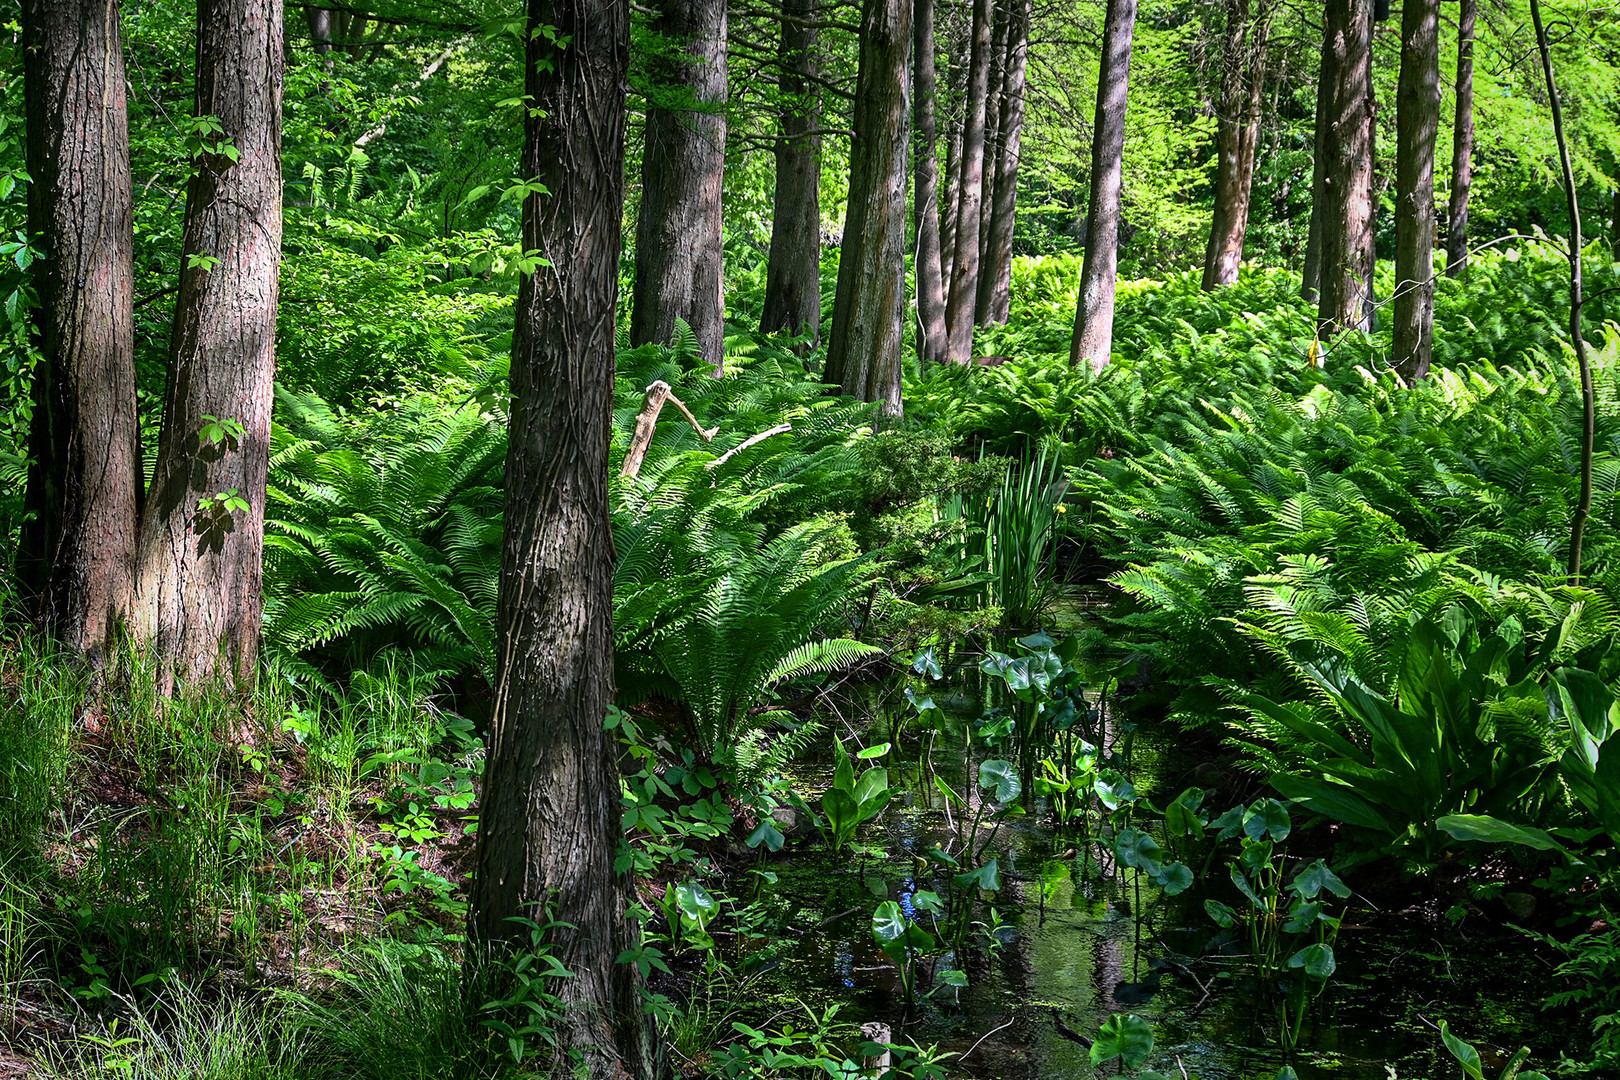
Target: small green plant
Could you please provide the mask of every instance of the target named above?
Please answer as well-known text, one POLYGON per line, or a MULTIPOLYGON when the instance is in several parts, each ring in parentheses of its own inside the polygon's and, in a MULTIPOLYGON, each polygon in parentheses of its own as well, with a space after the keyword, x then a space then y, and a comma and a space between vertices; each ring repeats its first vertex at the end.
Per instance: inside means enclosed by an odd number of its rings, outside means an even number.
POLYGON ((239 420, 233 417, 221 418, 205 413, 202 418, 204 422, 198 434, 199 445, 205 447, 210 445, 223 444, 234 447, 241 439, 245 432, 245 427, 239 420))
MULTIPOLYGON (((857 778, 853 761, 840 740, 835 739, 835 771, 832 784, 822 797, 821 804, 825 820, 824 830, 830 848, 835 852, 850 844, 860 826, 880 813, 892 797, 886 768, 875 766, 864 769, 857 778)), ((859 751, 857 756, 864 760, 879 757, 888 750, 887 743, 859 751)))

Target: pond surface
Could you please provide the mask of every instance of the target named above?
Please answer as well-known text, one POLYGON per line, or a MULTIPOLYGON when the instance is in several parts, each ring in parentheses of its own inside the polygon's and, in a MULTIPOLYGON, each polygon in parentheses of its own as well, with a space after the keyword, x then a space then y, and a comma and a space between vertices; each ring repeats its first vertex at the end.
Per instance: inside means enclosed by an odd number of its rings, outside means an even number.
MULTIPOLYGON (((951 814, 923 759, 960 792, 975 763, 963 754, 973 722, 983 713, 983 680, 968 665, 944 682, 910 681, 918 693, 930 693, 948 714, 947 729, 933 736, 897 725, 915 716, 899 682, 871 688, 829 710, 829 725, 871 743, 897 742, 886 759, 896 796, 851 850, 835 855, 803 843, 765 864, 780 877, 774 891, 789 907, 780 961, 757 985, 783 1006, 841 1004, 841 1019, 890 1023, 898 1040, 964 1054, 953 1071, 974 1077, 1028 1080, 1094 1076, 1085 1048, 1066 1033, 1092 1037, 1109 1013, 1134 1013, 1151 1022, 1157 1045, 1147 1066, 1171 1076, 1271 1079, 1287 1060, 1278 1046, 1276 1014, 1247 973, 1247 937, 1221 930, 1204 911, 1205 879, 1174 898, 1128 871, 1105 873, 1083 840, 1055 835, 1041 798, 1025 797, 1031 812, 1000 822, 985 851, 999 858, 1003 885, 990 904, 981 904, 965 946, 922 961, 918 994, 938 984, 930 975, 957 968, 969 976, 966 988, 943 986, 908 1009, 896 968, 874 943, 870 922, 875 906, 890 899, 929 926, 911 902, 918 889, 946 892, 946 881, 915 856, 956 836, 962 809, 951 814)), ((1350 898, 1336 947, 1339 968, 1307 1017, 1293 1064, 1300 1076, 1379 1079, 1460 1076, 1433 1026, 1443 1019, 1491 1060, 1529 1044, 1535 1066, 1548 1069, 1562 1050, 1578 1055, 1585 1034, 1542 1013, 1540 1003, 1551 990, 1549 965, 1534 955, 1527 938, 1475 916, 1456 927, 1434 913, 1385 913, 1357 894, 1350 898)), ((1164 801, 1210 774, 1205 748, 1194 758, 1173 726, 1144 721, 1131 738, 1131 778, 1145 798, 1164 801)), ((1231 899, 1224 866, 1232 845, 1211 852, 1209 842, 1183 855, 1196 872, 1208 864, 1220 897, 1231 899)), ((795 777, 801 788, 818 791, 828 785, 832 766, 823 763, 795 777)), ((1211 799, 1216 814, 1244 797, 1216 792, 1211 799)))

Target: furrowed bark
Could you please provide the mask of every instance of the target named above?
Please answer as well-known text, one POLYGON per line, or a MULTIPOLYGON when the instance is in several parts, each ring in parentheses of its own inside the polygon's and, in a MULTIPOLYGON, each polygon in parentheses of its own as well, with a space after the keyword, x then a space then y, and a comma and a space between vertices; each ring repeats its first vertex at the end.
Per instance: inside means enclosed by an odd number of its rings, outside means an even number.
POLYGON ((1207 291, 1228 286, 1237 281, 1248 223, 1254 167, 1260 129, 1259 125, 1270 22, 1270 11, 1252 12, 1250 0, 1227 0, 1227 36, 1220 111, 1217 121, 1217 170, 1211 235, 1206 251, 1202 287, 1207 291))
POLYGON ((1408 385, 1426 376, 1431 364, 1434 284, 1433 253, 1435 235, 1434 202, 1434 154, 1439 122, 1439 0, 1404 0, 1402 24, 1402 59, 1397 96, 1397 147, 1395 292, 1393 298, 1393 364, 1408 385))
POLYGON ((1010 277, 1015 226, 1017 182, 1024 116, 1031 9, 1030 0, 1011 0, 1006 43, 1007 55, 998 129, 998 159, 984 245, 984 260, 981 270, 977 307, 980 324, 1005 324, 1010 316, 1010 277))
POLYGON ((725 160, 727 80, 727 0, 660 0, 652 28, 659 39, 659 52, 650 65, 656 89, 647 111, 642 168, 642 200, 637 224, 635 271, 630 332, 632 345, 671 341, 677 318, 685 321, 694 333, 699 354, 721 373, 724 362, 724 307, 722 271, 722 192, 725 160))
POLYGON ((895 418, 901 414, 901 359, 905 305, 906 195, 909 137, 909 50, 911 35, 911 0, 863 0, 849 195, 825 378, 847 394, 879 405, 882 414, 895 418))
POLYGON ((1453 138, 1453 167, 1448 214, 1446 275, 1457 278, 1466 268, 1468 257, 1468 215, 1472 173, 1472 155, 1474 139, 1473 91, 1473 61, 1477 0, 1460 0, 1458 49, 1453 138))
POLYGON ((781 115, 782 133, 776 144, 772 228, 761 329, 767 333, 784 330, 796 336, 809 334, 811 349, 819 342, 821 311, 820 270, 820 214, 819 191, 821 154, 819 93, 814 82, 817 0, 784 0, 779 56, 782 62, 781 91, 786 103, 781 115))
POLYGON ((944 283, 941 250, 938 183, 934 14, 936 0, 914 0, 913 42, 915 153, 914 171, 915 271, 917 286, 917 321, 916 342, 919 359, 925 366, 947 360, 944 283))
POLYGON ((1373 255, 1371 50, 1372 0, 1327 0, 1324 35, 1326 107, 1317 122, 1322 125, 1323 188, 1320 209, 1319 333, 1325 340, 1341 331, 1369 329, 1371 323, 1368 290, 1373 255))
POLYGON ((196 115, 218 118, 220 133, 202 136, 214 148, 197 159, 187 194, 180 286, 172 332, 165 410, 154 474, 141 526, 136 580, 135 631, 161 658, 165 680, 199 681, 214 675, 220 657, 239 685, 250 685, 256 672, 262 613, 262 554, 275 358, 275 338, 282 231, 281 108, 283 73, 283 9, 281 0, 203 0, 198 6, 196 115))
POLYGON ((1133 34, 1137 8, 1136 0, 1108 0, 1094 124, 1091 184, 1087 215, 1085 252, 1070 354, 1070 364, 1077 366, 1084 361, 1100 372, 1110 361, 1117 272, 1118 236, 1127 96, 1133 34))
POLYGON ((947 355, 953 363, 966 363, 972 356, 974 319, 979 265, 985 146, 986 100, 988 96, 993 7, 992 0, 974 0, 971 48, 964 111, 962 142, 959 158, 953 252, 946 293, 947 355))
POLYGON ((528 25, 556 27, 570 41, 562 50, 540 33, 527 38, 525 88, 534 106, 526 121, 521 175, 543 182, 546 194, 530 193, 523 209, 523 246, 549 261, 520 281, 512 362, 512 406, 506 479, 506 523, 498 601, 497 688, 483 782, 468 930, 477 943, 523 943, 529 931, 510 919, 556 920, 546 934, 572 975, 548 987, 562 999, 553 1076, 587 1075, 600 1080, 643 1080, 668 1073, 638 991, 635 966, 616 961, 638 938, 624 914, 624 880, 614 870, 619 818, 619 780, 613 740, 603 726, 612 693, 612 551, 608 480, 614 369, 614 330, 621 234, 629 17, 626 0, 528 0, 528 25))
POLYGON ((1328 110, 1331 103, 1334 63, 1331 53, 1332 40, 1324 28, 1323 43, 1320 56, 1313 124, 1313 147, 1310 213, 1307 243, 1303 260, 1301 296, 1308 301, 1317 301, 1319 297, 1322 216, 1325 202, 1324 186, 1326 177, 1324 157, 1328 110))
POLYGON ((133 351, 133 253, 132 192, 125 75, 118 5, 114 0, 28 0, 22 5, 29 233, 40 258, 32 267, 39 305, 34 319, 41 358, 34 377, 30 467, 24 504, 33 516, 23 528, 18 560, 19 585, 35 617, 46 633, 94 664, 101 661, 131 601, 140 477, 133 351))

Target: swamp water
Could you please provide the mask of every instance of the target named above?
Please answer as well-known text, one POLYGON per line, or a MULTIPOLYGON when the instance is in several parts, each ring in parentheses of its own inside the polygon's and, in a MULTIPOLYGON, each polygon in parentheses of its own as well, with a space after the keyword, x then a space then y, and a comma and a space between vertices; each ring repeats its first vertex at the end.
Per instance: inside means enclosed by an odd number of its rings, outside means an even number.
MULTIPOLYGON (((1002 888, 978 910, 964 948, 920 959, 915 1002, 909 1009, 897 969, 873 941, 872 914, 878 904, 891 900, 926 927, 933 924, 912 902, 917 890, 946 891, 948 872, 926 867, 916 856, 955 837, 964 811, 951 808, 929 774, 935 772, 960 793, 973 790, 973 766, 988 754, 974 741, 971 762, 963 754, 985 697, 984 681, 970 668, 941 682, 909 684, 942 705, 949 722, 934 736, 918 731, 901 682, 878 687, 824 717, 847 740, 858 728, 845 718, 871 719, 862 743, 897 742, 884 760, 895 796, 881 815, 863 828, 854 847, 836 854, 802 843, 761 865, 779 876, 771 892, 788 907, 778 960, 749 993, 781 1004, 783 1020, 803 1020, 802 1008, 840 1004, 840 1020, 891 1024, 894 1040, 957 1052, 952 1074, 1009 1080, 1052 1080, 1118 1074, 1118 1060, 1094 1069, 1074 1033, 1090 1039, 1111 1013, 1134 1013, 1151 1023, 1157 1042, 1147 1067, 1173 1077, 1270 1079, 1287 1062, 1304 1078, 1447 1078, 1461 1075, 1433 1025, 1444 1019, 1491 1062, 1529 1044, 1534 1067, 1547 1069, 1563 1050, 1578 1054, 1584 1033, 1541 1012, 1551 972, 1523 936, 1471 916, 1459 930, 1438 917, 1379 913, 1353 894, 1335 947, 1339 968, 1309 1011, 1292 1061, 1278 1047, 1276 1013, 1246 974, 1247 935, 1216 926, 1202 905, 1209 895, 1234 902, 1224 866, 1235 845, 1213 851, 1210 837, 1185 855, 1200 880, 1176 897, 1129 870, 1098 864, 1084 838, 1055 835, 1044 799, 1025 793, 1030 813, 1001 820, 984 853, 999 857, 1002 888), (938 975, 953 968, 968 974, 967 987, 938 986, 938 975)), ((1179 747, 1174 726, 1147 722, 1132 734, 1131 777, 1142 797, 1161 804, 1196 782, 1200 764, 1179 747)), ((800 788, 819 792, 831 781, 830 763, 795 776, 800 788)), ((1216 815, 1243 798, 1217 792, 1208 807, 1216 815)))

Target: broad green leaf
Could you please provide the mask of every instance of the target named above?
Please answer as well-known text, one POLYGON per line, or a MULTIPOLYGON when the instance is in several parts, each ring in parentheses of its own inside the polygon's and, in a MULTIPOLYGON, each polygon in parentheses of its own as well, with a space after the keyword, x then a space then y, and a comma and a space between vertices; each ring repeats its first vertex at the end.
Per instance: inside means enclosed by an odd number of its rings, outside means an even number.
POLYGON ((999 859, 993 858, 982 866, 970 872, 955 875, 955 880, 964 887, 973 888, 978 888, 993 892, 999 890, 1000 885, 999 876, 999 859))
POLYGON ((1237 914, 1235 910, 1222 902, 1207 898, 1204 902, 1204 909, 1211 919, 1218 925, 1224 928, 1231 928, 1237 922, 1237 914))
POLYGON ((857 758, 865 760, 871 760, 879 758, 888 753, 891 748, 891 744, 887 742, 883 742, 862 750, 857 753, 857 758))
POLYGON ((1179 861, 1163 867, 1160 873, 1154 875, 1155 883, 1162 887, 1166 895, 1175 896, 1185 892, 1194 883, 1194 876, 1189 867, 1179 861))
POLYGON ((1023 789, 1015 767, 1009 760, 991 759, 980 763, 978 773, 978 781, 981 788, 992 789, 997 802, 1008 803, 1017 798, 1023 789))
POLYGON ((1307 865, 1297 874, 1291 886, 1292 891, 1305 900, 1311 900, 1324 890, 1341 899, 1350 897, 1350 890, 1323 860, 1318 859, 1307 865))
POLYGON ((1510 843, 1548 851, 1554 850, 1570 854, 1565 847, 1543 830, 1512 824, 1487 815, 1449 815, 1437 819, 1436 825, 1458 840, 1494 843, 1510 843))
POLYGON ((1154 1045, 1154 1038, 1150 1024, 1134 1014, 1115 1014, 1103 1022, 1088 1057, 1093 1065, 1099 1065, 1118 1056, 1126 1068, 1134 1069, 1142 1065, 1151 1053, 1154 1045))
POLYGON ((1244 833, 1252 840, 1270 840, 1278 843, 1287 838, 1291 831, 1291 823, 1286 806, 1277 800, 1268 798, 1257 800, 1247 809, 1242 820, 1244 833))
POLYGON ((1293 969, 1303 969, 1311 978, 1326 979, 1332 976, 1336 969, 1336 960, 1331 946, 1324 944, 1313 944, 1298 951, 1289 958, 1287 966, 1293 969))
POLYGON ((770 852, 776 852, 781 850, 785 842, 785 837, 771 820, 761 822, 751 833, 745 842, 750 849, 755 849, 763 844, 770 852))
POLYGON ((1484 1080, 1482 1059, 1476 1049, 1451 1034, 1447 1020, 1442 1019, 1439 1024, 1442 1040, 1447 1050, 1460 1064, 1467 1080, 1484 1080))
POLYGON ((1130 867, 1152 874, 1160 873, 1163 851, 1157 843, 1148 833, 1132 828, 1128 828, 1120 831, 1115 840, 1114 849, 1121 862, 1130 867))

